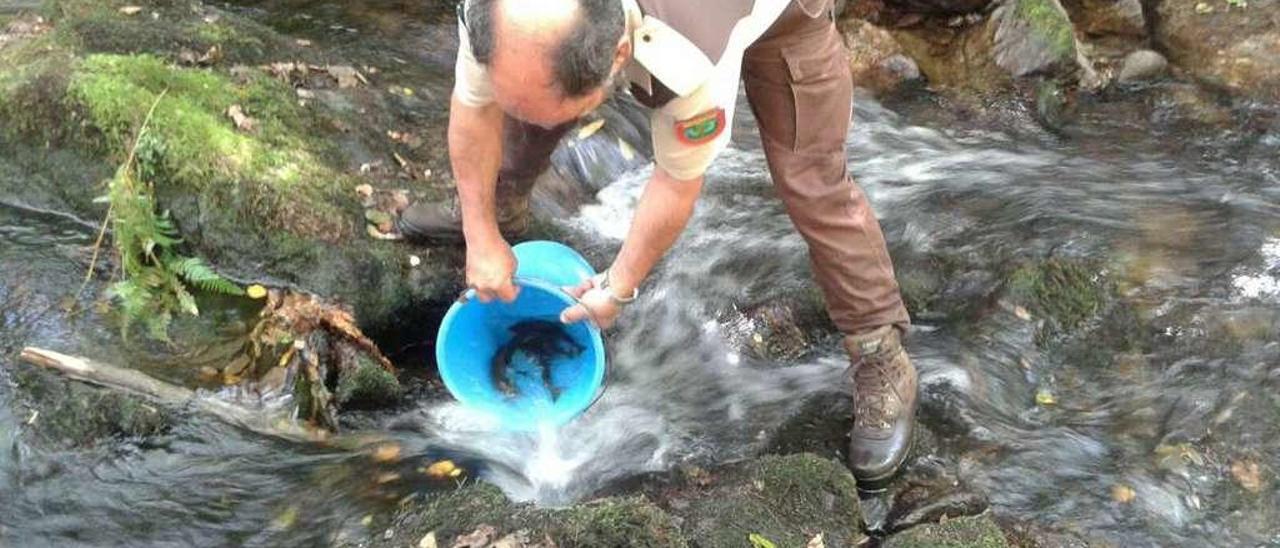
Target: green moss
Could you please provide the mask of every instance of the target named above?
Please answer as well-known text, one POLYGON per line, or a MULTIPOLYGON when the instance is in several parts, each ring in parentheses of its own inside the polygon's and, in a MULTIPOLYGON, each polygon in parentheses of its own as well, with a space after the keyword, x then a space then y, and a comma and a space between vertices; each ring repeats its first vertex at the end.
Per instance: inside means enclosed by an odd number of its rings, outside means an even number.
POLYGON ((954 518, 943 523, 921 525, 890 537, 883 544, 884 548, 1006 548, 1010 546, 1003 533, 990 518, 984 516, 954 518))
POLYGON ((575 546, 588 547, 611 546, 651 547, 656 548, 685 546, 686 542, 670 517, 642 497, 604 499, 595 503, 576 506, 564 511, 555 513, 552 517, 559 522, 549 533, 559 546, 575 546))
POLYGON ((766 456, 739 469, 726 472, 714 489, 690 503, 684 528, 692 543, 699 546, 745 546, 749 534, 760 534, 780 546, 804 546, 815 534, 822 533, 828 545, 839 546, 856 544, 862 537, 860 526, 861 517, 855 480, 844 467, 832 461, 812 455, 802 454, 783 456, 766 456))
MULTIPOLYGON (((564 509, 540 509, 529 505, 510 503, 497 488, 486 484, 475 484, 451 492, 435 495, 423 506, 403 511, 394 519, 395 539, 417 539, 433 531, 442 545, 449 546, 454 537, 469 533, 482 525, 494 526, 501 536, 525 530, 531 539, 551 538, 559 547, 633 546, 638 547, 680 547, 688 545, 671 517, 642 497, 610 498, 580 504, 564 509)), ((403 540, 393 541, 375 541, 375 546, 403 546, 403 540)))
POLYGON ((1060 8, 1055 0, 1017 0, 1016 15, 1029 23, 1034 31, 1046 44, 1055 55, 1061 58, 1073 56, 1075 52, 1075 44, 1072 24, 1064 10, 1060 8))
POLYGON ((338 183, 347 180, 325 167, 317 158, 331 152, 326 147, 304 140, 310 129, 297 122, 308 118, 292 100, 290 90, 282 84, 259 75, 242 84, 211 71, 176 67, 153 55, 88 55, 71 76, 68 95, 84 109, 90 122, 106 136, 106 148, 124 151, 147 109, 162 95, 149 128, 158 143, 151 155, 158 176, 156 192, 195 192, 216 199, 210 210, 239 211, 268 225, 262 228, 279 228, 319 237, 331 237, 347 227, 334 204, 342 201, 338 183), (249 131, 237 129, 226 112, 234 105, 257 120, 256 129, 249 131))
POLYGON ((366 357, 361 356, 359 366, 353 370, 344 371, 340 374, 336 391, 337 402, 344 406, 375 406, 393 402, 400 396, 402 389, 396 377, 366 357))
POLYGON ((1046 318, 1049 322, 1041 332, 1041 342, 1052 336, 1077 329, 1096 316, 1114 293, 1114 283, 1095 266, 1088 262, 1052 258, 1039 263, 1024 264, 1010 276, 1007 288, 1009 296, 1016 302, 1025 306, 1038 316, 1046 318))
POLYGON ((19 370, 15 375, 25 407, 38 413, 29 428, 39 442, 53 447, 70 448, 91 446, 104 439, 147 437, 163 433, 171 427, 173 420, 172 413, 141 398, 71 382, 42 371, 26 368, 19 370))

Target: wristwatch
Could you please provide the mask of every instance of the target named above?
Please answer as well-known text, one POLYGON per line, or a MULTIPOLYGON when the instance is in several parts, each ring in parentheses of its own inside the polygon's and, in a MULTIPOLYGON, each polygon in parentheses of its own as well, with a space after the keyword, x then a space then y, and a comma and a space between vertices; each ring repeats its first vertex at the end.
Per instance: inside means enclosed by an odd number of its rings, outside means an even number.
POLYGON ((639 297, 639 288, 634 288, 631 295, 625 298, 619 297, 611 290, 612 285, 611 282, 610 271, 608 270, 597 275, 594 284, 599 289, 604 290, 614 304, 620 306, 624 306, 633 303, 639 297))

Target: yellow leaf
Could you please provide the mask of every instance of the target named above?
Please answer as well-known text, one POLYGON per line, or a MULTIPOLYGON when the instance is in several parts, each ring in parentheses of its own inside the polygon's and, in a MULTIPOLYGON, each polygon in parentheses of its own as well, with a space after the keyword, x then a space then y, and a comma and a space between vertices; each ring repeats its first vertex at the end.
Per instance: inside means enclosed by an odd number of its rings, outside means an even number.
POLYGON ((1041 389, 1036 393, 1035 400, 1037 404, 1043 407, 1047 407, 1056 405, 1057 401, 1055 396, 1051 392, 1046 389, 1041 389))
POLYGON ((437 548, 438 544, 437 545, 436 533, 433 531, 428 533, 420 540, 418 544, 418 548, 437 548))
POLYGON ((597 132, 605 125, 605 119, 598 119, 580 128, 577 136, 579 140, 584 140, 595 134, 597 132))
POLYGON ((625 141, 620 138, 619 137, 618 142, 619 150, 624 160, 628 161, 632 161, 635 157, 635 152, 633 148, 625 141))
POLYGON ((398 461, 401 454, 401 448, 398 444, 388 443, 377 446, 372 454, 372 458, 375 462, 384 463, 398 461))
POLYGON ((1111 487, 1111 497, 1117 502, 1123 504, 1127 504, 1133 501, 1136 497, 1136 493, 1134 489, 1126 485, 1120 484, 1116 484, 1111 487))
POLYGON ((287 508, 272 521, 273 528, 281 530, 291 529, 296 522, 298 517, 299 511, 296 506, 291 506, 287 508))
POLYGON ((451 476, 455 470, 460 470, 451 460, 443 460, 434 463, 427 467, 424 471, 426 475, 436 479, 443 479, 451 476))
POLYGON ((141 12, 142 8, 139 6, 134 6, 130 5, 119 8, 119 12, 125 15, 135 15, 141 12))
POLYGON ((757 533, 752 533, 747 536, 753 548, 776 548, 776 545, 772 541, 757 533))
POLYGON ((261 299, 267 296, 267 290, 264 286, 257 284, 253 284, 246 288, 246 294, 253 299, 261 299))
POLYGON ((373 521, 373 516, 371 515, 367 515, 362 518, 361 523, 363 525, 367 527, 371 525, 373 521))

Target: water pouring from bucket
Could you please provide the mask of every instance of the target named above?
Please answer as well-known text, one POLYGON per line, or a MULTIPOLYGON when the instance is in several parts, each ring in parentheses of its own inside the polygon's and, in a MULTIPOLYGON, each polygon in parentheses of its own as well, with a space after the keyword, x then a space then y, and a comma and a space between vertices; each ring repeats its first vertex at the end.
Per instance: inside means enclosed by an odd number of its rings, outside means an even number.
POLYGON ((602 391, 607 361, 600 329, 586 322, 565 325, 559 322, 560 312, 576 303, 562 288, 576 286, 597 274, 581 255, 563 244, 547 241, 529 241, 512 247, 517 260, 516 283, 521 288, 514 302, 463 300, 452 305, 445 316, 437 336, 436 357, 440 374, 449 392, 463 404, 495 416, 505 430, 535 430, 542 426, 564 424, 590 407, 602 391))

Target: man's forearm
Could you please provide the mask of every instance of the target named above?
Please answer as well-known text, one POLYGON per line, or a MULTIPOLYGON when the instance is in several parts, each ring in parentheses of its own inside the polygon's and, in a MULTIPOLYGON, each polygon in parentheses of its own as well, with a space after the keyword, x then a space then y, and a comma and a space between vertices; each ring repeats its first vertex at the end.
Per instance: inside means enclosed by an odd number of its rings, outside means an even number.
POLYGON ((610 270, 611 282, 621 297, 639 286, 678 238, 683 231, 692 214, 703 183, 702 177, 691 181, 680 181, 672 178, 660 168, 655 167, 654 174, 642 195, 626 239, 610 270))
POLYGON ((498 227, 496 211, 496 182, 502 155, 502 135, 503 113, 496 104, 480 107, 473 107, 462 104, 455 98, 451 102, 448 136, 449 155, 459 197, 464 234, 468 242, 490 240, 501 237, 498 227))

